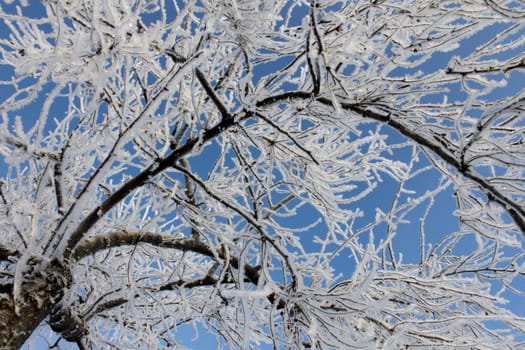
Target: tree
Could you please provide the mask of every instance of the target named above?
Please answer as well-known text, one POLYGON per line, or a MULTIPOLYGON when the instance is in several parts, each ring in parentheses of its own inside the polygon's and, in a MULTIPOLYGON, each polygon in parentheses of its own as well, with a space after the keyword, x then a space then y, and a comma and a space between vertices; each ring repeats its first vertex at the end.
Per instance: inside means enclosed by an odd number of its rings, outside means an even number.
POLYGON ((87 348, 174 348, 181 325, 200 325, 230 348, 349 348, 517 348, 525 329, 525 320, 504 301, 523 296, 525 213, 525 93, 523 89, 525 4, 521 1, 463 0, 191 1, 71 1, 49 0, 25 7, 6 0, 1 9, 1 99, 0 149, 2 156, 0 266, 0 348, 18 348, 40 334, 59 334, 54 345, 87 348))

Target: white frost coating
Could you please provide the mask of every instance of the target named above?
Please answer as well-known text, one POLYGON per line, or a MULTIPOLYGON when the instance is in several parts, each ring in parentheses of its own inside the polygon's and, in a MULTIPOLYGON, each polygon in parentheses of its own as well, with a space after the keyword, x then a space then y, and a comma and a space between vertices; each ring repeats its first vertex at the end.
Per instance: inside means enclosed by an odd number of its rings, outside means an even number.
POLYGON ((24 281, 24 276, 27 270, 27 263, 29 258, 29 254, 24 254, 17 263, 17 268, 16 266, 13 282, 13 296, 15 308, 15 312, 20 316, 19 312, 21 305, 19 304, 23 301, 22 294, 22 285, 24 281))
POLYGON ((253 290, 225 290, 221 291, 221 295, 225 297, 230 297, 249 298, 253 298, 257 299, 264 298, 268 297, 273 291, 272 290, 269 286, 265 286, 261 289, 253 290))
MULTIPOLYGON (((138 1, 95 0, 80 4, 74 1, 46 1, 29 9, 2 1, 0 47, 2 62, 0 109, 0 264, 1 290, 8 290, 12 282, 14 299, 20 304, 26 287, 33 286, 44 293, 33 296, 37 303, 46 300, 41 274, 41 264, 63 254, 74 231, 77 235, 71 258, 65 261, 74 278, 61 302, 86 324, 85 348, 175 348, 183 346, 185 323, 217 337, 219 345, 230 349, 289 348, 478 348, 519 347, 525 324, 503 297, 519 301, 525 291, 519 279, 525 266, 523 209, 524 181, 523 93, 520 89, 525 8, 513 1, 350 0, 302 1, 138 1), (229 129, 216 129, 224 105, 235 121, 229 129)), ((27 343, 28 347, 40 336, 61 348, 71 347, 49 331, 43 322, 27 343)))
MULTIPOLYGON (((17 262, 13 282, 13 295, 15 311, 20 316, 24 316, 19 313, 21 306, 21 303, 27 300, 27 295, 22 294, 26 292, 29 284, 33 289, 35 285, 40 285, 39 288, 46 288, 43 281, 44 277, 41 273, 45 262, 45 258, 41 256, 32 255, 29 253, 25 253, 17 262)), ((42 305, 42 298, 38 295, 38 287, 34 289, 37 293, 31 293, 30 297, 37 301, 37 305, 42 305)))

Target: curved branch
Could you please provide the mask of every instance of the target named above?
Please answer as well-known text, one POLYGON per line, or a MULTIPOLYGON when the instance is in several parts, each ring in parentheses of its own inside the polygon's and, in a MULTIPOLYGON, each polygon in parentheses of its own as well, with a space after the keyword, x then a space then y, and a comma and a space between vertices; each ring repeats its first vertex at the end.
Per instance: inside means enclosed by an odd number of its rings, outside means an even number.
MULTIPOLYGON (((427 148, 437 155, 448 164, 453 167, 461 174, 475 183, 492 199, 507 211, 521 231, 525 236, 525 208, 520 205, 513 200, 502 193, 485 179, 481 177, 469 167, 457 160, 454 156, 450 154, 442 147, 433 143, 430 139, 419 134, 414 130, 391 118, 391 114, 383 115, 378 113, 361 107, 357 105, 342 103, 341 107, 345 109, 350 110, 366 117, 372 119, 382 122, 392 127, 406 137, 427 148)), ((332 102, 328 98, 318 99, 319 102, 332 106, 332 102)))
MULTIPOLYGON (((338 103, 339 107, 345 110, 353 112, 366 118, 381 122, 390 126, 406 137, 414 141, 418 144, 429 149, 449 165, 453 167, 461 174, 475 183, 495 202, 502 206, 509 214, 524 236, 525 236, 525 208, 510 198, 505 195, 467 166, 459 161, 445 149, 441 146, 432 142, 427 138, 392 118, 392 113, 381 114, 366 108, 359 104, 349 103, 338 103)), ((328 107, 333 108, 335 102, 326 97, 314 97, 311 93, 303 91, 292 91, 267 97, 256 103, 256 107, 263 108, 278 103, 295 99, 302 100, 309 98, 318 102, 328 107)))
POLYGON ((191 152, 197 144, 208 142, 236 124, 235 118, 223 118, 218 124, 202 133, 201 137, 196 137, 189 140, 183 145, 176 149, 166 157, 158 161, 151 164, 140 173, 131 179, 116 191, 109 196, 106 200, 92 210, 77 227, 68 240, 64 255, 64 260, 68 260, 71 256, 71 252, 82 239, 84 234, 105 214, 118 203, 134 190, 145 184, 151 178, 159 174, 176 163, 180 159, 191 152))
MULTIPOLYGON (((182 66, 177 69, 173 67, 165 79, 164 86, 143 109, 137 117, 122 131, 105 158, 92 174, 87 182, 80 191, 74 203, 68 210, 58 225, 56 237, 48 242, 45 249, 47 251, 48 247, 56 241, 56 245, 53 249, 54 256, 64 254, 64 260, 69 259, 69 252, 81 239, 84 233, 88 231, 104 214, 134 189, 141 186, 149 177, 154 176, 163 170, 168 167, 168 165, 154 174, 150 174, 150 170, 156 168, 156 161, 142 172, 123 186, 96 208, 77 226, 75 230, 66 242, 62 242, 69 221, 69 217, 74 214, 78 203, 82 202, 82 198, 93 184, 98 184, 97 178, 110 163, 115 153, 115 150, 121 147, 126 138, 125 136, 130 134, 143 122, 144 118, 156 104, 162 96, 169 93, 169 87, 172 82, 189 67, 190 63, 201 55, 201 52, 197 52, 182 66), (59 248, 58 255, 54 248, 59 248)), ((195 141, 188 147, 189 152, 198 141, 198 139, 194 139, 187 142, 195 141)), ((178 152, 175 149, 166 159, 178 152)))
MULTIPOLYGON (((233 256, 225 251, 222 247, 216 250, 204 243, 191 238, 175 237, 168 235, 156 233, 129 231, 121 231, 102 234, 80 242, 72 252, 72 258, 77 261, 81 259, 94 254, 99 251, 117 247, 137 244, 139 242, 159 247, 184 251, 188 251, 204 255, 214 259, 228 260, 229 264, 235 269, 244 268, 244 275, 249 282, 255 285, 259 285, 260 273, 260 266, 255 266, 245 263, 241 265, 239 257, 233 256)), ((187 287, 195 287, 208 285, 217 282, 206 277, 202 279, 182 284, 187 287)), ((277 303, 277 308, 281 309, 285 307, 285 302, 275 293, 271 293, 266 297, 271 304, 277 303)), ((164 290, 171 289, 172 284, 166 284, 158 290, 164 290)), ((127 301, 121 301, 110 305, 109 307, 119 306, 127 301)))
POLYGON ((208 245, 193 239, 175 237, 168 235, 156 233, 129 231, 123 231, 111 232, 90 238, 79 243, 72 252, 73 259, 78 260, 102 250, 123 246, 134 245, 139 242, 148 244, 159 247, 184 251, 190 251, 202 254, 214 258, 218 257, 218 252, 214 252, 208 245))
MULTIPOLYGON (((93 237, 79 243, 72 252, 72 258, 77 261, 99 251, 116 247, 131 245, 135 245, 139 242, 159 247, 170 249, 176 249, 182 251, 188 251, 201 254, 209 257, 213 259, 226 259, 226 253, 222 247, 216 250, 201 241, 197 241, 192 237, 190 238, 176 237, 164 234, 132 231, 119 231, 117 232, 111 232, 93 237)), ((260 277, 259 268, 243 263, 246 277, 253 283, 257 283, 260 277)), ((229 256, 231 266, 237 269, 241 266, 238 257, 233 256, 229 256)))

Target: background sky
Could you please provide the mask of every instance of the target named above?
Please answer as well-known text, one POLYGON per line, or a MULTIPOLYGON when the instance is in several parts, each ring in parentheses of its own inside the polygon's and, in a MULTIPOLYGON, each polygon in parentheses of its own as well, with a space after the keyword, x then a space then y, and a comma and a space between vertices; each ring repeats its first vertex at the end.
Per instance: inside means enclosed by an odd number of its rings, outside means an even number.
MULTIPOLYGON (((437 242, 445 234, 457 230, 458 222, 453 213, 456 207, 452 186, 448 186, 436 199, 435 205, 431 208, 426 225, 428 243, 437 242)), ((486 31, 470 38, 457 49, 447 53, 439 52, 434 54, 432 59, 421 66, 416 66, 405 71, 399 70, 399 76, 414 70, 434 71, 446 68, 451 57, 467 55, 494 34, 503 30, 504 26, 495 25, 486 31)), ((399 232, 394 241, 397 254, 403 254, 403 261, 419 260, 419 243, 412 233, 419 230, 419 222, 424 206, 408 214, 406 218, 407 222, 399 227, 399 232)), ((378 209, 387 214, 397 189, 397 183, 385 175, 378 189, 371 195, 357 204, 364 212, 363 222, 367 222, 378 213, 378 209)), ((194 338, 194 332, 191 327, 182 327, 179 333, 182 344, 194 349, 211 349, 216 347, 215 338, 202 328, 198 329, 199 334, 198 339, 194 338)), ((217 148, 213 144, 206 147, 200 155, 192 159, 193 168, 198 170, 202 178, 206 178, 209 168, 210 160, 217 157, 217 148)), ((509 84, 485 97, 490 100, 506 96, 523 88, 523 73, 511 73, 508 79, 509 84)), ((409 185, 414 190, 426 190, 430 184, 439 182, 440 176, 436 171, 429 171, 413 179, 409 185)), ((352 257, 345 253, 334 258, 335 267, 344 275, 351 275, 355 263, 352 257)), ((21 109, 17 113, 21 115, 28 126, 33 123, 40 110, 43 98, 30 105, 21 109)), ((282 219, 293 225, 302 226, 312 220, 312 209, 305 205, 296 216, 282 219)), ((507 293, 505 295, 509 300, 508 308, 517 314, 525 317, 525 305, 520 297, 507 293)), ((31 1, 30 5, 22 8, 24 15, 37 18, 43 16, 41 4, 31 1)), ((259 67, 256 73, 261 75, 278 70, 289 62, 284 57, 283 60, 259 67)), ((407 149, 393 150, 392 159, 409 159, 412 155, 407 149)), ((41 340, 25 348, 32 349, 47 349, 47 342, 55 340, 41 340)), ((13 74, 12 70, 3 65, 0 60, 0 80, 13 74)), ((0 101, 10 95, 12 87, 0 85, 0 101)), ((446 97, 450 100, 464 100, 464 95, 458 91, 453 91, 446 97)), ((385 132, 393 141, 401 137, 398 133, 383 126, 385 132)), ((0 176, 5 177, 7 170, 6 164, 0 155, 0 176)), ((0 38, 7 38, 7 28, 0 18, 0 38)), ((9 5, 3 2, 2 7, 5 13, 13 13, 16 3, 9 5)), ((416 167, 423 167, 430 164, 423 154, 419 154, 420 160, 416 167)), ((368 124, 362 126, 360 132, 364 135, 378 125, 368 124)), ((387 228, 380 225, 374 230, 377 234, 374 238, 378 241, 383 238, 380 233, 387 228)), ((304 13, 296 12, 298 24, 308 12, 308 6, 303 6, 304 13)), ((474 241, 465 240, 462 246, 469 252, 474 241)), ((310 232, 313 236, 316 230, 323 228, 315 225, 310 232)), ((525 282, 521 279, 515 282, 525 287, 525 282)), ((443 99, 443 96, 436 96, 436 100, 443 99)), ((305 235, 305 242, 312 238, 305 235)), ((60 348, 66 348, 65 344, 61 343, 60 348)), ((318 249, 310 244, 311 249, 318 249)), ((46 91, 41 91, 43 97, 46 91)), ((502 59, 507 57, 496 57, 502 59)))

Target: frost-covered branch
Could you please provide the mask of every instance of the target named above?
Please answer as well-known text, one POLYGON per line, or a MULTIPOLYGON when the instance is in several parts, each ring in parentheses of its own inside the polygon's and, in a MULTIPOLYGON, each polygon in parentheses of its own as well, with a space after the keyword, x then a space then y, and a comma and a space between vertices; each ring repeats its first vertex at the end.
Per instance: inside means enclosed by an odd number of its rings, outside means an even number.
MULTIPOLYGON (((401 122, 402 116, 397 116, 395 111, 389 111, 380 106, 380 110, 376 111, 360 104, 356 104, 340 102, 325 98, 316 98, 315 100, 330 108, 337 105, 346 110, 352 111, 364 117, 384 123, 390 126, 403 135, 412 140, 417 144, 428 148, 449 165, 457 170, 461 174, 474 182, 482 188, 486 193, 488 197, 498 203, 507 211, 521 231, 525 236, 525 208, 507 196, 474 171, 465 164, 461 163, 459 159, 440 144, 412 129, 401 122)), ((292 99, 303 100, 310 97, 309 92, 299 91, 294 91, 267 97, 256 104, 263 108, 274 104, 278 104, 284 101, 288 101, 292 99)), ((376 105, 372 105, 372 108, 377 109, 376 105)))
MULTIPOLYGON (((96 208, 78 225, 76 230, 71 235, 67 244, 67 251, 71 251, 82 238, 82 237, 98 220, 101 217, 129 194, 134 190, 142 186, 151 178, 157 175, 168 168, 173 166, 177 160, 191 152, 198 143, 206 142, 214 138, 235 124, 234 119, 225 119, 210 129, 204 131, 200 138, 194 138, 187 141, 186 143, 175 150, 163 159, 155 161, 139 174, 134 177, 113 193, 100 205, 96 208)), ((66 259, 70 253, 66 253, 66 259)))
MULTIPOLYGON (((164 248, 197 253, 213 258, 225 259, 225 251, 221 249, 214 250, 209 246, 192 238, 186 238, 182 237, 178 238, 171 235, 143 232, 122 231, 106 233, 102 235, 98 235, 83 241, 77 245, 72 254, 72 256, 76 261, 104 250, 122 246, 136 245, 142 243, 164 248)), ((237 269, 243 265, 247 276, 253 283, 257 283, 259 277, 258 268, 244 263, 241 265, 238 257, 230 257, 232 266, 237 269)))
POLYGON ((518 301, 524 296, 525 181, 524 92, 522 88, 525 8, 520 2, 479 0, 448 2, 411 0, 236 1, 49 1, 37 3, 15 0, 0 4, 0 93, 0 348, 31 347, 37 337, 55 348, 172 348, 184 346, 189 328, 215 335, 218 345, 233 349, 292 348, 518 348, 525 328, 518 301))

